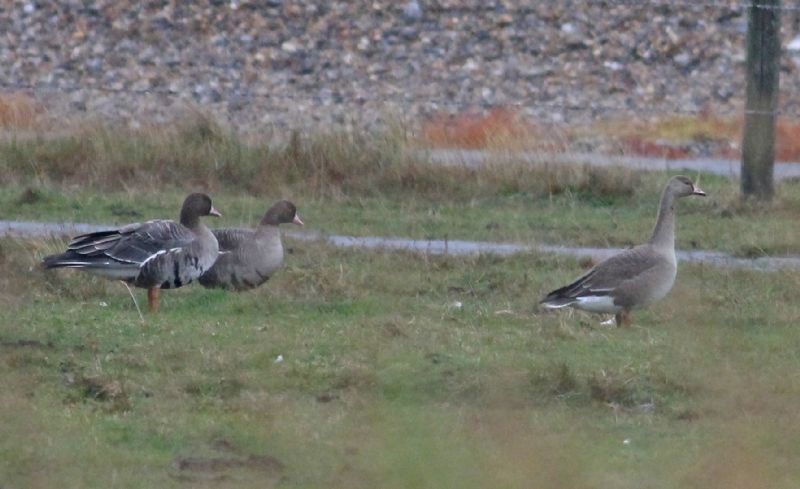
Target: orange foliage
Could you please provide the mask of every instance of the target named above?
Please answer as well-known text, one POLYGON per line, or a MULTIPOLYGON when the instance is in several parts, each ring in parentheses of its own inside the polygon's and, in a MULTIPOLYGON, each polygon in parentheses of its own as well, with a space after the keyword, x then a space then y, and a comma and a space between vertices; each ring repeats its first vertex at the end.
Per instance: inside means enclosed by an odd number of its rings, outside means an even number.
POLYGON ((690 149, 687 145, 674 144, 670 144, 663 141, 651 140, 641 136, 628 136, 623 139, 622 144, 625 149, 626 153, 640 156, 664 158, 665 159, 682 159, 688 157, 690 149))
POLYGON ((44 109, 31 97, 21 93, 0 93, 0 127, 5 128, 29 128, 35 125, 37 119, 44 109))
POLYGON ((785 161, 796 162, 800 161, 800 121, 781 119, 779 117, 776 127, 776 160, 781 161, 785 161))
POLYGON ((530 122, 523 119, 516 111, 506 108, 494 108, 485 113, 468 112, 456 115, 439 114, 433 117, 423 125, 422 133, 425 142, 430 145, 440 147, 454 147, 468 149, 484 148, 499 143, 521 142, 531 137, 536 131, 536 126, 530 122))
MULTIPOLYGON (((713 150, 713 156, 721 158, 737 159, 741 157, 740 149, 744 123, 744 119, 740 117, 727 119, 717 118, 704 113, 701 117, 694 119, 667 119, 637 127, 628 128, 629 133, 621 138, 622 143, 627 152, 638 155, 677 159, 689 157, 692 141, 701 140, 711 140, 717 142, 713 150), (681 130, 676 130, 676 126, 682 126, 681 130), (674 137, 679 133, 683 137, 674 137)), ((776 125, 775 157, 777 162, 800 162, 800 121, 778 118, 776 125)))

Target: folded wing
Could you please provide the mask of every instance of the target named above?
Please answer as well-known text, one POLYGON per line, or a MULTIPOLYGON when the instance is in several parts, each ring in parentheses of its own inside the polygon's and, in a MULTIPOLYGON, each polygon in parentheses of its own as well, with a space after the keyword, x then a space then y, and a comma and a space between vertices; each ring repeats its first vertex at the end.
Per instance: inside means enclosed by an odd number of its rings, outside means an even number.
POLYGON ((557 308, 573 304, 582 298, 614 296, 617 290, 646 273, 647 271, 659 266, 664 261, 663 257, 648 253, 641 247, 636 247, 622 252, 607 259, 596 266, 570 284, 550 292, 541 302, 547 306, 557 308))
POLYGON ((135 278, 141 265, 160 252, 185 246, 195 238, 194 234, 187 228, 171 220, 155 220, 142 223, 134 223, 118 229, 85 234, 75 237, 69 244, 66 253, 49 256, 44 259, 44 267, 49 268, 67 267, 72 268, 83 268, 107 277, 130 281, 135 278))

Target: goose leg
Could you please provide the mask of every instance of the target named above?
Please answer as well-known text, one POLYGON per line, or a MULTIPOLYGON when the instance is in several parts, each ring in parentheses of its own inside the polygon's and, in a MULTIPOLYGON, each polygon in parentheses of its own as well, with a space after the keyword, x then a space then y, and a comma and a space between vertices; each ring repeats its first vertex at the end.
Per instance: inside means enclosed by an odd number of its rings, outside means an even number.
POLYGON ((151 312, 158 312, 159 308, 160 288, 156 287, 148 288, 148 300, 149 308, 151 312))
POLYGON ((630 315, 630 311, 626 310, 622 310, 615 315, 615 319, 617 327, 630 327, 631 323, 630 315))
POLYGON ((131 297, 136 308, 138 314, 142 323, 144 323, 144 318, 140 309, 138 305, 138 303, 132 291, 126 282, 122 281, 120 282, 125 286, 131 297))

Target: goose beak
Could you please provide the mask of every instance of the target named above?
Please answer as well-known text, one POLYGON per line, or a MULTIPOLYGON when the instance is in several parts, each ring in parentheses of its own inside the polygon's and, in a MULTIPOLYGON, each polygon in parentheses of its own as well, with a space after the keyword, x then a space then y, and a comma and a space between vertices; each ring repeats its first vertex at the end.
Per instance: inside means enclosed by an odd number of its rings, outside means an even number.
POLYGON ((221 217, 222 215, 217 209, 212 206, 211 211, 210 209, 209 214, 210 216, 221 217))
POLYGON ((693 186, 693 190, 692 195, 705 196, 707 195, 705 191, 703 191, 700 187, 696 186, 693 186))
POLYGON ((295 214, 295 216, 292 222, 293 224, 301 226, 304 226, 304 222, 300 219, 299 215, 295 214))

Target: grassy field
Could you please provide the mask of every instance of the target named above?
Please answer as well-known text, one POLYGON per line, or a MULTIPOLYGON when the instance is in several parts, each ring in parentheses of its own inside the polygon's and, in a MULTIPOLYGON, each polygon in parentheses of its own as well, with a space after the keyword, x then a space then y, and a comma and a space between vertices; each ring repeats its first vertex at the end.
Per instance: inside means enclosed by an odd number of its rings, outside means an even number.
MULTIPOLYGON (((582 272, 577 261, 544 255, 461 258, 340 250, 290 241, 286 268, 262 288, 238 295, 191 286, 162 294, 162 311, 141 323, 124 287, 72 271, 42 272, 40 258, 64 246, 63 240, 0 241, 0 486, 4 488, 168 487, 527 488, 795 488, 800 482, 800 423, 795 406, 800 390, 799 274, 737 271, 681 264, 677 285, 666 301, 635 315, 633 329, 601 328, 598 316, 538 311, 538 297, 582 272)), ((645 239, 653 223, 658 195, 668 175, 592 169, 494 167, 478 170, 427 167, 410 157, 401 135, 367 141, 336 136, 310 141, 295 138, 288 146, 246 145, 201 119, 171 132, 123 134, 94 128, 68 138, 0 142, 0 204, 4 219, 121 223, 175 215, 186 192, 205 188, 225 215, 219 225, 251 225, 277 197, 292 198, 309 228, 335 233, 628 246, 645 239)), ((740 203, 734 183, 702 174, 700 183, 712 196, 680 202, 679 245, 752 255, 800 252, 800 238, 794 230, 800 205, 800 182, 783 183, 772 206, 740 203)))
MULTIPOLYGON (((472 169, 435 166, 415 159, 412 144, 400 134, 390 134, 371 140, 334 135, 308 140, 298 136, 285 145, 249 145, 203 120, 186 127, 151 133, 116 132, 95 128, 73 136, 50 139, 9 139, 0 143, 0 205, 5 219, 33 219, 120 224, 137 220, 176 216, 182 199, 189 191, 206 190, 226 217, 218 225, 253 225, 276 198, 293 199, 310 227, 328 233, 572 244, 599 246, 628 246, 645 240, 653 226, 660 193, 669 175, 584 167, 508 164, 472 169)), ((679 206, 678 247, 685 249, 715 249, 743 256, 800 254, 800 235, 793 230, 800 207, 800 181, 779 183, 774 204, 767 206, 741 202, 737 183, 710 175, 692 175, 709 194, 707 198, 684 199, 679 206)))
POLYGON ((286 269, 265 287, 239 295, 190 287, 164 294, 162 312, 141 324, 124 287, 72 272, 47 273, 36 268, 37 259, 60 243, 3 240, 0 245, 3 275, 0 279, 0 370, 5 383, 0 395, 0 477, 3 487, 588 487, 626 488, 795 487, 800 479, 800 425, 794 405, 800 390, 800 332, 794 323, 800 312, 800 277, 795 273, 765 274, 682 265, 676 289, 664 303, 637 315, 634 329, 621 330, 599 327, 596 315, 539 313, 535 301, 545 290, 581 272, 576 262, 533 255, 460 259, 336 250, 295 242, 286 269))
MULTIPOLYGON (((335 234, 394 236, 421 238, 530 242, 599 246, 629 246, 646 240, 654 224, 660 189, 669 176, 657 173, 636 175, 637 184, 624 195, 602 198, 569 193, 550 196, 524 192, 505 195, 478 194, 466 200, 447 195, 431 196, 398 193, 393 195, 349 195, 334 199, 309 196, 301 189, 259 196, 222 189, 211 194, 224 217, 210 222, 214 226, 254 226, 274 200, 287 197, 295 202, 308 228, 335 234)), ((703 175, 700 180, 710 197, 684 199, 678 204, 678 247, 684 249, 715 249, 743 256, 800 254, 800 235, 795 231, 797 217, 800 213, 800 182, 779 184, 779 196, 773 205, 764 207, 739 203, 736 196, 738 189, 734 183, 703 175)), ((99 193, 92 189, 59 188, 52 185, 12 186, 0 186, 0 205, 5 219, 21 219, 118 224, 153 218, 176 218, 182 201, 189 189, 166 188, 155 190, 108 191, 99 193)))

